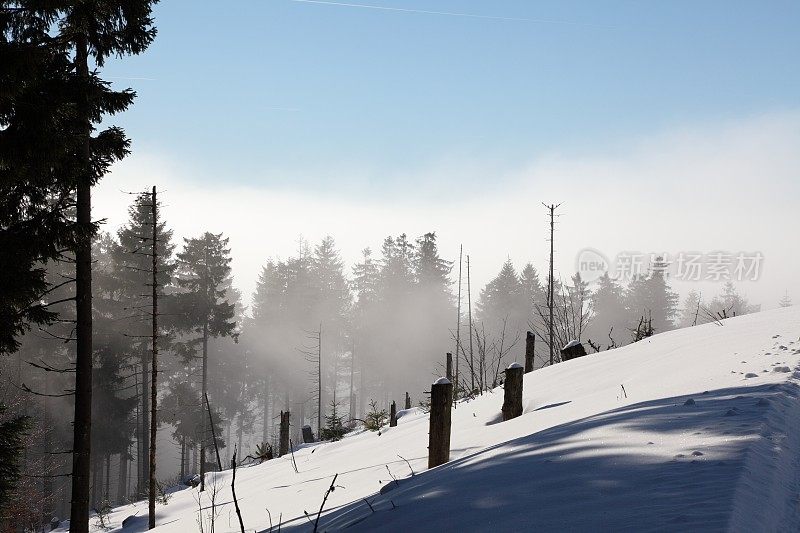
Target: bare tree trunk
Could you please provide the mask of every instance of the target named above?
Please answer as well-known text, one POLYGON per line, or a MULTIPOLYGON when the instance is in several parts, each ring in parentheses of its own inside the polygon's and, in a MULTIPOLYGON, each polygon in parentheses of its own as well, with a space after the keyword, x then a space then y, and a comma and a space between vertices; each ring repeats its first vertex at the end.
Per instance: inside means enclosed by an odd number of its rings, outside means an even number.
POLYGON ((91 240, 88 233, 91 223, 91 158, 90 143, 92 126, 90 120, 88 88, 89 81, 88 46, 86 33, 79 33, 76 37, 76 52, 75 61, 77 74, 86 85, 79 110, 84 130, 80 157, 83 174, 77 185, 76 220, 81 229, 87 232, 80 240, 75 250, 76 270, 76 347, 73 437, 73 455, 71 503, 70 519, 71 530, 76 533, 88 533, 91 457, 92 368, 93 361, 92 336, 92 265, 91 240))
POLYGON ((264 376, 264 388, 263 392, 264 396, 264 426, 261 431, 261 442, 265 443, 269 441, 269 421, 270 423, 269 414, 269 377, 264 376))
POLYGON ((318 414, 317 435, 321 436, 321 430, 323 414, 322 407, 322 326, 321 323, 318 336, 318 414))
POLYGON ((355 407, 356 400, 354 394, 354 377, 355 349, 355 345, 353 342, 351 353, 350 376, 350 396, 349 417, 351 421, 355 419, 356 415, 355 411, 356 405, 355 407))
POLYGON ((157 239, 158 218, 156 185, 152 189, 152 283, 152 359, 151 364, 152 368, 150 398, 151 407, 150 426, 149 469, 149 490, 148 499, 149 529, 155 528, 156 478, 156 448, 157 426, 157 387, 158 365, 158 297, 157 239))
MULTIPOLYGON (((203 398, 207 399, 207 379, 208 357, 208 324, 206 320, 203 326, 202 359, 202 394, 203 398)), ((200 492, 205 490, 204 476, 205 472, 205 456, 206 452, 205 447, 207 429, 205 416, 201 416, 200 456, 200 492)))
POLYGON ((150 421, 150 401, 149 388, 150 384, 149 375, 149 359, 145 345, 142 346, 141 363, 142 367, 141 376, 142 382, 141 395, 141 425, 140 430, 141 454, 137 463, 138 469, 138 492, 137 497, 143 497, 147 492, 147 487, 149 476, 149 467, 150 445, 149 433, 150 421))
POLYGON ((186 478, 186 441, 185 437, 181 437, 181 456, 180 475, 180 479, 182 483, 186 478))
POLYGON ((468 286, 467 290, 468 298, 468 310, 469 332, 469 350, 470 362, 471 384, 471 391, 475 391, 475 377, 473 347, 473 326, 471 314, 471 296, 470 273, 470 258, 468 254, 466 258, 467 274, 467 282, 468 286))
POLYGON ((459 258, 458 289, 457 314, 456 342, 455 351, 455 358, 456 356, 455 367, 454 397, 456 400, 458 396, 460 373, 459 360, 461 355, 460 340, 461 310, 461 306, 462 298, 461 294, 462 288, 462 266, 463 244, 460 245, 459 258))
POLYGON ((118 480, 117 495, 117 502, 124 503, 127 496, 128 474, 128 452, 126 450, 119 454, 118 480))

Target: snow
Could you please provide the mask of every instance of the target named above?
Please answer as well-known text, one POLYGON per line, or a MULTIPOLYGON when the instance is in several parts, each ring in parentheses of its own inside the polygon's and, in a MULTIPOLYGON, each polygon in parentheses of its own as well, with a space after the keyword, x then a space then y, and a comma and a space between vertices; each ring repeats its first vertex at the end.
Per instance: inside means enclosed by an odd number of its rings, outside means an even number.
POLYGON ((437 385, 450 384, 450 380, 449 380, 445 377, 439 377, 433 384, 433 385, 437 385))
MULTIPOLYGON (((800 366, 800 305, 665 333, 615 350, 593 354, 524 375, 524 415, 505 422, 498 422, 503 400, 502 388, 457 406, 452 413, 451 462, 427 471, 428 416, 417 408, 404 411, 397 427, 384 427, 380 433, 355 431, 339 442, 305 445, 295 452, 298 474, 287 456, 237 471, 236 490, 247 531, 267 531, 281 519, 283 531, 312 531, 304 510, 314 519, 335 474, 337 488, 328 496, 319 531, 399 531, 668 530, 797 531, 800 523, 797 501, 800 490, 800 366)), ((176 491, 167 506, 157 505, 157 531, 164 533, 198 531, 198 489, 176 491)), ((230 491, 230 471, 209 475, 201 504, 208 507, 213 484, 218 484, 216 533, 239 531, 230 491)), ((147 520, 135 520, 123 530, 121 521, 130 515, 146 516, 146 501, 114 509, 110 519, 115 531, 144 531, 147 520)))
POLYGON ((517 362, 512 362, 507 368, 507 370, 514 369, 523 368, 521 364, 517 362))

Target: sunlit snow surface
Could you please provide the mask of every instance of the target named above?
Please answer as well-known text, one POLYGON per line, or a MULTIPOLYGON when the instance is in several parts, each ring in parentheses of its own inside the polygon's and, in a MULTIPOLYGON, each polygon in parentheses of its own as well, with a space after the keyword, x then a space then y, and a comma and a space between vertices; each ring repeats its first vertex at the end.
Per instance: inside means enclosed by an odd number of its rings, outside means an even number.
MULTIPOLYGON (((501 423, 502 389, 457 406, 452 419, 451 462, 427 472, 428 416, 415 409, 400 412, 398 426, 378 433, 357 432, 338 442, 306 446, 296 452, 297 474, 286 457, 237 471, 237 493, 247 531, 260 531, 276 531, 280 519, 282 531, 310 531, 313 527, 304 510, 314 519, 334 473, 339 475, 319 523, 319 531, 566 531, 675 530, 800 531, 800 406, 797 399, 800 355, 800 306, 725 320, 724 325, 709 324, 657 335, 630 346, 581 358, 527 374, 524 383, 524 415, 501 423)), ((213 489, 207 488, 198 505, 197 488, 177 491, 166 506, 157 506, 159 532, 198 532, 199 504, 206 508, 213 489)), ((207 487, 218 486, 215 533, 240 531, 231 499, 230 473, 209 474, 207 487)), ((116 531, 145 531, 147 502, 116 508, 110 518, 116 531), (121 530, 123 518, 137 515, 121 530)))

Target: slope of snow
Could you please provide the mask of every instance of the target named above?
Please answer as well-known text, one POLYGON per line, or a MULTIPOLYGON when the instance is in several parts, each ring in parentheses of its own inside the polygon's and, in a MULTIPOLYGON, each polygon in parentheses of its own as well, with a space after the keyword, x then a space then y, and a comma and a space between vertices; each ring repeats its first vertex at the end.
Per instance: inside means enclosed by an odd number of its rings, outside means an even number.
MULTIPOLYGON (((289 456, 237 471, 236 490, 247 531, 266 531, 282 522, 282 531, 313 529, 305 512, 314 518, 335 473, 337 488, 328 496, 319 530, 375 531, 668 530, 796 531, 800 526, 800 406, 797 401, 800 357, 800 306, 727 319, 722 326, 710 324, 664 333, 629 346, 577 359, 525 375, 523 416, 501 423, 502 388, 459 406, 452 415, 451 462, 427 472, 428 417, 417 409, 402 412, 397 427, 348 435, 343 441, 303 447, 294 453, 299 473, 295 473, 289 456)), ((193 488, 177 492, 166 506, 157 506, 159 532, 199 532, 198 519, 202 512, 207 533, 211 488, 201 495, 193 488)), ((231 498, 230 471, 208 475, 209 486, 217 485, 215 533, 240 531, 231 498)), ((110 518, 117 531, 145 531, 147 502, 116 508, 110 518), (136 515, 123 530, 122 519, 136 515)))

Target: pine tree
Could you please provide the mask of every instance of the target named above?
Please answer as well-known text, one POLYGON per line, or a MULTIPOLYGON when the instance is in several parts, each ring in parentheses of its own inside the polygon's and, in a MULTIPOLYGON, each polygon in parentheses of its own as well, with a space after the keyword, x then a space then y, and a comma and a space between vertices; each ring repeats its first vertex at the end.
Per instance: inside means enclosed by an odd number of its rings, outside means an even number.
POLYGON ((528 319, 528 305, 521 281, 514 268, 509 258, 502 266, 500 271, 480 292, 475 305, 476 313, 476 321, 483 323, 490 335, 494 335, 505 325, 516 333, 526 328, 528 319))
POLYGON ((787 290, 784 295, 779 302, 779 307, 784 308, 792 306, 792 300, 787 290))
POLYGON ((348 432, 344 424, 344 416, 339 415, 338 404, 335 399, 330 402, 330 413, 325 416, 325 425, 321 430, 320 435, 322 440, 339 441, 348 432))
POLYGON ((521 291, 524 303, 525 324, 528 325, 532 323, 537 305, 546 305, 546 291, 540 279, 537 271, 531 263, 527 263, 523 268, 519 275, 521 291))
POLYGON ((735 287, 731 281, 727 281, 724 285, 722 294, 715 296, 708 307, 707 312, 716 317, 724 316, 729 317, 752 313, 760 310, 760 306, 750 304, 746 298, 738 294, 735 287))
MULTIPOLYGON (((150 386, 150 315, 148 311, 152 301, 148 289, 152 284, 152 267, 153 245, 152 238, 153 212, 151 195, 147 193, 138 194, 128 211, 128 222, 117 231, 119 243, 112 252, 115 269, 114 277, 118 281, 130 319, 125 321, 126 332, 132 343, 130 350, 139 360, 141 414, 138 438, 139 446, 137 462, 138 470, 138 486, 140 491, 147 491, 149 466, 150 386)), ((159 287, 170 287, 177 266, 174 259, 173 234, 163 217, 159 217, 157 228, 158 241, 155 247, 157 262, 157 283, 159 287)), ((162 306, 168 309, 171 305, 168 295, 161 295, 162 306)), ((163 336, 160 343, 163 349, 168 348, 170 339, 163 336)), ((162 205, 158 202, 159 211, 162 205)), ((168 322, 174 321, 172 316, 168 322)))
POLYGON ((689 327, 703 322, 703 311, 701 307, 701 297, 700 293, 692 289, 687 295, 683 304, 678 321, 678 327, 689 327))
POLYGON ((626 306, 628 310, 628 329, 635 329, 641 318, 651 319, 652 328, 656 334, 672 329, 674 325, 673 321, 677 312, 678 295, 671 290, 667 280, 666 269, 667 265, 661 257, 657 257, 650 266, 649 272, 636 277, 630 282, 626 292, 626 306))
POLYGON ((31 420, 25 416, 6 417, 6 406, 0 403, 0 512, 4 508, 10 494, 15 487, 20 474, 20 459, 23 449, 23 437, 29 426, 31 420))
POLYGON ((596 288, 591 297, 593 315, 592 320, 587 329, 587 339, 591 340, 597 345, 604 344, 613 346, 616 342, 626 336, 625 329, 628 315, 625 307, 624 290, 617 281, 612 279, 606 271, 597 281, 596 288), (615 339, 614 333, 618 334, 615 339))
MULTIPOLYGON (((210 337, 236 336, 235 306, 226 299, 231 282, 230 275, 230 251, 227 247, 228 239, 219 234, 205 233, 197 238, 185 239, 183 250, 178 255, 177 285, 182 292, 176 294, 176 303, 186 321, 180 325, 182 330, 196 335, 183 343, 189 354, 195 354, 199 345, 202 350, 202 376, 201 403, 208 393, 208 343, 210 337)), ((206 417, 202 416, 201 422, 200 470, 201 478, 201 491, 204 490, 205 459, 207 442, 206 427, 206 417)))

